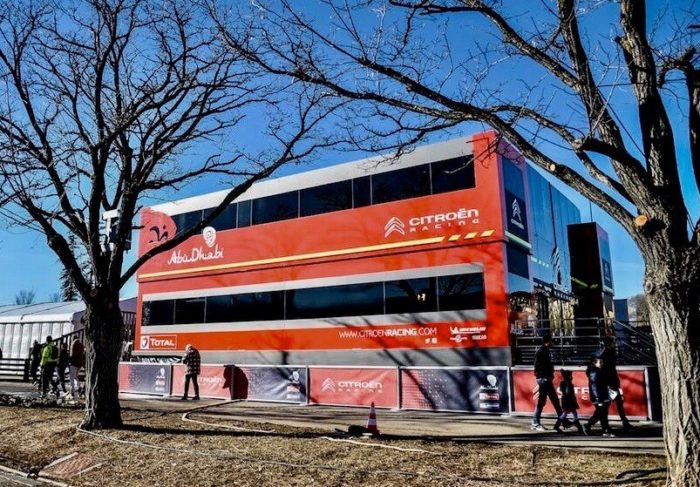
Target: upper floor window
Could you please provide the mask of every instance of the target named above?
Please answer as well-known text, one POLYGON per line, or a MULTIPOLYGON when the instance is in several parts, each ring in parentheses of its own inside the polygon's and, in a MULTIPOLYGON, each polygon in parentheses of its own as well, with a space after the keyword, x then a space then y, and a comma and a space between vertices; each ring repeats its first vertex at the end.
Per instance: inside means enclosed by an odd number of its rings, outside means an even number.
MULTIPOLYGON (((471 188, 475 187, 475 173, 472 155, 454 158, 326 184, 234 203, 228 207, 211 223, 216 230, 224 230, 319 214, 424 196, 471 188)), ((208 215, 211 210, 207 209, 172 216, 180 232, 188 229, 200 222, 203 214, 208 215)))

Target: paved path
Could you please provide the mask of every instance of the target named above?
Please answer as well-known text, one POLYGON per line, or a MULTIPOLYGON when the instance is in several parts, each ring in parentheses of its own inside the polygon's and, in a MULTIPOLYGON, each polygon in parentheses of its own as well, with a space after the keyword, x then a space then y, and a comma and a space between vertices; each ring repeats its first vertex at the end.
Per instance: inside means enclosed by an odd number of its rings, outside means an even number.
POLYGON ((0 470, 0 487, 17 487, 24 486, 31 487, 43 485, 47 485, 42 483, 35 480, 29 479, 23 476, 16 475, 12 473, 7 472, 3 470, 0 470))
MULTIPOLYGON (((574 430, 562 434, 552 431, 539 432, 530 430, 529 423, 530 419, 526 417, 498 416, 445 412, 377 410, 378 426, 384 436, 398 438, 482 443, 490 442, 601 450, 629 453, 664 455, 661 425, 636 423, 636 428, 630 433, 611 439, 601 437, 599 429, 597 435, 586 437, 579 436, 574 430)), ((275 403, 239 402, 227 402, 218 400, 182 401, 177 399, 130 395, 120 395, 124 408, 148 411, 181 413, 200 406, 210 406, 197 414, 209 423, 221 418, 319 429, 327 428, 330 435, 337 428, 345 430, 351 425, 366 425, 368 408, 319 406, 301 406, 275 403)), ((0 393, 32 396, 37 394, 30 384, 0 382, 0 393)), ((553 425, 554 420, 544 420, 545 425, 553 425)), ((620 423, 612 422, 613 428, 620 429, 620 423)))
MULTIPOLYGON (((554 431, 537 432, 530 429, 530 419, 526 417, 496 416, 443 412, 377 410, 378 426, 384 436, 394 438, 470 442, 478 443, 489 442, 600 450, 630 453, 664 455, 660 424, 637 424, 633 432, 610 439, 601 437, 600 432, 589 437, 579 436, 575 430, 561 434, 554 431)), ((351 425, 366 425, 368 408, 319 406, 302 406, 271 403, 245 402, 229 402, 202 400, 196 406, 210 406, 197 413, 203 420, 214 423, 219 419, 226 419, 320 429, 327 428, 330 434, 337 428, 345 430, 351 425)), ((180 413, 194 406, 192 401, 181 401, 173 399, 158 399, 129 396, 122 396, 122 406, 134 409, 180 413)), ((619 423, 612 422, 613 427, 622 427, 619 423)))

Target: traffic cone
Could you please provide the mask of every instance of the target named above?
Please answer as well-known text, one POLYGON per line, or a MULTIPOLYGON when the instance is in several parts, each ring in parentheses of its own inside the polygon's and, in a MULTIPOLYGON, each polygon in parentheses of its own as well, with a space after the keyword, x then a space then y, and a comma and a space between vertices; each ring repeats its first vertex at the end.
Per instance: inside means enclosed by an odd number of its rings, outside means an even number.
POLYGON ((377 426, 377 421, 376 416, 375 405, 373 401, 370 406, 368 419, 367 424, 367 430, 374 436, 379 436, 380 432, 377 426))

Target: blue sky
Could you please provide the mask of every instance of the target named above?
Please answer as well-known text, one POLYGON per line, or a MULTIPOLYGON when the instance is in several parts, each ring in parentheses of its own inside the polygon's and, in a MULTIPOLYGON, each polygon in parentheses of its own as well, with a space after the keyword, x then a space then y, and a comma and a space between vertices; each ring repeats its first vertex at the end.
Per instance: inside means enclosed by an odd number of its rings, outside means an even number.
MULTIPOLYGON (((46 301, 51 294, 59 291, 59 265, 57 259, 48 248, 42 235, 21 229, 2 227, 0 231, 0 267, 2 274, 0 281, 0 304, 11 303, 19 290, 31 290, 36 293, 37 301, 46 301)), ((615 285, 617 297, 628 297, 642 291, 643 266, 640 254, 629 236, 606 214, 573 191, 557 183, 558 187, 579 206, 583 221, 596 220, 609 232, 615 285)), ((700 200, 694 185, 689 159, 687 128, 684 129, 683 102, 667 104, 676 129, 679 161, 691 218, 697 219, 700 214, 700 200)), ((595 14, 584 18, 583 23, 594 43, 597 37, 604 40, 610 38, 616 9, 614 2, 597 7, 595 14), (607 18, 610 22, 601 22, 601 18, 607 18)), ((636 114, 630 92, 624 90, 614 98, 615 112, 630 132, 631 139, 636 139, 636 114)), ((324 153, 308 164, 284 168, 277 176, 356 159, 360 154, 344 153, 324 153)), ((205 193, 222 188, 221 182, 214 178, 205 178, 178 189, 177 198, 205 193)), ((254 132, 258 129, 261 121, 251 114, 247 130, 251 140, 256 140, 260 149, 265 149, 265 138, 254 132)), ((461 135, 468 135, 479 130, 479 126, 471 124, 461 127, 457 133, 441 134, 431 137, 430 142, 461 135)), ((577 165, 571 156, 554 147, 549 147, 549 154, 562 161, 577 165)), ((668 2, 653 1, 648 4, 651 17, 662 11, 668 2)), ((124 297, 134 296, 136 292, 135 284, 131 282, 122 291, 124 297)), ((464 31, 450 33, 451 41, 458 41, 464 31)), ((163 200, 173 199, 173 194, 160 194, 163 200)), ((518 66, 509 66, 501 76, 509 76, 507 69, 516 70, 518 66)), ((128 260, 133 260, 137 249, 131 249, 128 260)), ((693 2, 681 2, 691 8, 696 8, 693 2)))

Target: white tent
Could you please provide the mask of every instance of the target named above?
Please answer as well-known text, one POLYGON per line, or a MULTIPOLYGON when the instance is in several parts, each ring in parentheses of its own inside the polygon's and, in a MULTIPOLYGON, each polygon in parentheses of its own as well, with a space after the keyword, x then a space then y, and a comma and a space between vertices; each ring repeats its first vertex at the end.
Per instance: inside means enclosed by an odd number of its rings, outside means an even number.
MULTIPOLYGON (((0 347, 4 358, 27 358, 33 341, 37 340, 41 343, 50 335, 55 338, 79 330, 83 327, 81 320, 85 310, 85 304, 79 300, 75 302, 44 303, 25 305, 10 305, 0 306, 0 347)), ((121 301, 120 306, 123 312, 135 312, 135 298, 121 301)))

